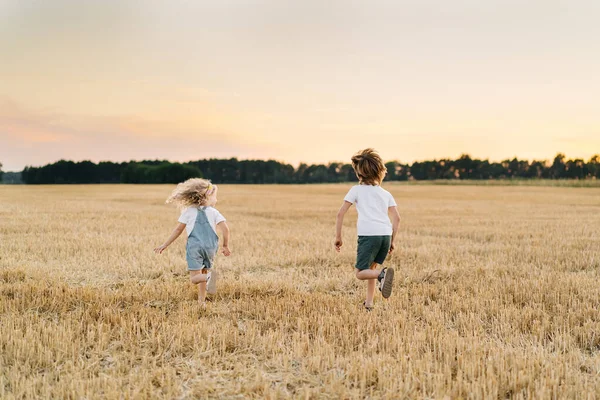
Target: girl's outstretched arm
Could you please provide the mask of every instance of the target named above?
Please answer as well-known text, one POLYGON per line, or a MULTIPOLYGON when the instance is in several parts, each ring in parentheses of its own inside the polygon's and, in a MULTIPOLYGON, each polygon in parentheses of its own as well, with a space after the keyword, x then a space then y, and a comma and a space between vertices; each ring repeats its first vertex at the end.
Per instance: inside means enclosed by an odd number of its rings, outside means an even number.
POLYGON ((335 244, 336 251, 340 252, 341 248, 343 244, 342 239, 342 231, 343 221, 345 214, 352 205, 352 203, 345 201, 338 212, 336 222, 336 237, 335 244))
POLYGON ((221 230, 223 237, 223 246, 222 253, 223 255, 228 256, 231 254, 230 250, 228 246, 229 242, 230 231, 226 222, 224 221, 223 221, 216 225, 221 229, 221 230))
POLYGON ((179 223, 173 231, 169 238, 161 245, 155 248, 154 251, 155 253, 160 254, 175 240, 179 237, 187 225, 183 223, 179 223))

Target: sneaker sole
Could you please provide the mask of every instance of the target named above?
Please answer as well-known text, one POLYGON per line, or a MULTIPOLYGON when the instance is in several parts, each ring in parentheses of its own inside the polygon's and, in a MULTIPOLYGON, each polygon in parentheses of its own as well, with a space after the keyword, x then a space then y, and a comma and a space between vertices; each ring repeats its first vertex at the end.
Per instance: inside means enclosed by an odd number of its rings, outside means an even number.
POLYGON ((384 282, 383 286, 381 290, 382 295, 384 298, 388 298, 391 296, 392 292, 393 283, 394 277, 394 269, 392 268, 388 268, 385 275, 384 282))
POLYGON ((217 275, 215 271, 211 271, 211 278, 207 285, 207 287, 206 289, 208 294, 212 294, 210 295, 216 294, 216 287, 217 275))

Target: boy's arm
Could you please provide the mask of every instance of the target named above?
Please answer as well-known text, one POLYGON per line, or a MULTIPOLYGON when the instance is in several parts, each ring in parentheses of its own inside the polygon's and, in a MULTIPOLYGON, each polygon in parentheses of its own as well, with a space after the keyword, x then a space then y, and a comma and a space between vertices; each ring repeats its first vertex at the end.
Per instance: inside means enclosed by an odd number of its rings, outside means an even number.
POLYGON ((217 224, 217 225, 221 230, 223 237, 223 246, 222 254, 226 256, 228 256, 231 254, 230 250, 228 246, 229 241, 230 231, 226 222, 224 221, 223 221, 217 224))
POLYGON ((336 237, 335 244, 336 251, 340 252, 341 248, 343 244, 342 239, 342 232, 343 220, 345 215, 348 210, 353 204, 345 200, 344 203, 339 210, 337 215, 336 224, 336 237))
POLYGON ((155 253, 160 254, 174 241, 179 237, 187 225, 183 223, 179 223, 176 227, 172 232, 169 238, 161 245, 155 248, 154 251, 155 253))
POLYGON ((389 252, 392 253, 395 249, 395 240, 399 226, 400 218, 400 216, 396 206, 393 206, 388 208, 388 213, 391 214, 393 232, 392 233, 391 244, 389 252))

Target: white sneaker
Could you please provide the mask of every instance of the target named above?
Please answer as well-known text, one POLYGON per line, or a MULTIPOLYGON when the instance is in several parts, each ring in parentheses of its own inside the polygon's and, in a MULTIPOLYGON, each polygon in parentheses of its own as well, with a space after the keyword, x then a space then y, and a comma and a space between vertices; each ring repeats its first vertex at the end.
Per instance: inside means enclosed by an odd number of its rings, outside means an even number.
POLYGON ((206 286, 207 293, 212 295, 216 293, 216 287, 217 275, 216 271, 210 271, 208 272, 207 283, 207 288, 206 286))

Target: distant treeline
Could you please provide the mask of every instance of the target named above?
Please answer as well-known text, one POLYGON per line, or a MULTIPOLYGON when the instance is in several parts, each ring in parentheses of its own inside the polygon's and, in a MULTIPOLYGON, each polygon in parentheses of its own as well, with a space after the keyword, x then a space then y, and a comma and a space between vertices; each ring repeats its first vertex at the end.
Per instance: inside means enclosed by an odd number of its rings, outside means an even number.
POLYGON ((21 177, 22 173, 20 172, 4 172, 3 174, 1 170, 0 173, 0 183, 9 184, 21 184, 23 183, 21 177))
MULTIPOLYGON (((358 181, 350 164, 344 163, 314 164, 315 165, 300 164, 297 169, 291 165, 272 160, 242 160, 232 159, 208 159, 184 163, 174 163, 167 161, 148 161, 115 163, 111 162, 101 162, 97 164, 90 161, 75 162, 63 160, 40 167, 26 167, 21 174, 22 183, 33 184, 117 183, 177 183, 192 177, 204 177, 216 183, 245 183, 252 184, 275 183, 320 183, 358 181)), ((468 155, 463 155, 457 160, 443 159, 439 160, 415 162, 410 165, 396 161, 386 162, 388 173, 385 179, 391 181, 456 179, 486 180, 491 179, 579 179, 600 178, 600 155, 596 155, 586 162, 581 159, 567 160, 564 154, 558 154, 553 161, 524 161, 516 159, 494 162, 486 160, 473 159, 468 155)))

